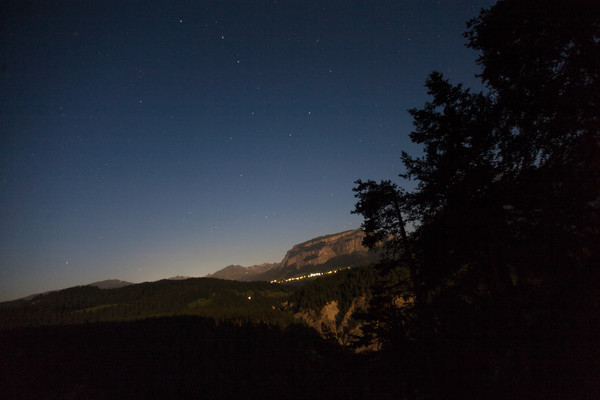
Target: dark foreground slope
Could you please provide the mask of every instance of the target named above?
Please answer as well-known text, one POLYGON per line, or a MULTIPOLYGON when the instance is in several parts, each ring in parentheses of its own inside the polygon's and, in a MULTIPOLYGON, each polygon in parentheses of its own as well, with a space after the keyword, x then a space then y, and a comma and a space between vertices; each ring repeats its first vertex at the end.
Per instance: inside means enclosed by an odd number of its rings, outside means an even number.
POLYGON ((0 331, 0 352, 2 359, 0 366, 0 382, 5 398, 18 399, 59 398, 116 399, 122 398, 205 399, 237 398, 252 399, 333 399, 374 398, 384 394, 389 389, 373 382, 361 359, 322 339, 311 329, 296 325, 283 329, 262 324, 249 324, 215 323, 213 319, 189 316, 134 321, 25 328, 0 331))
POLYGON ((223 398, 264 399, 335 399, 392 398, 401 393, 398 377, 380 367, 379 355, 358 355, 330 340, 326 340, 313 328, 296 322, 295 313, 304 310, 318 311, 325 304, 335 300, 344 312, 356 296, 365 296, 364 277, 370 273, 370 268, 345 271, 318 279, 304 288, 263 282, 239 282, 206 278, 153 282, 113 289, 101 289, 89 286, 72 288, 39 296, 26 302, 0 307, 0 385, 4 397, 13 399, 80 398, 99 399, 130 398, 219 399, 223 398))

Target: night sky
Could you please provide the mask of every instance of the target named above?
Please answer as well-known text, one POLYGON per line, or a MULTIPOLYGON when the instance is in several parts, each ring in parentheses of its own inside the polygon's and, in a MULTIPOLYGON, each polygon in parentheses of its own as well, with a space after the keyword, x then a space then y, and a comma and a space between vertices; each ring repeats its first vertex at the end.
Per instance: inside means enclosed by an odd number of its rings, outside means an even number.
POLYGON ((465 23, 494 1, 319 1, 297 0, 261 1, 21 1, 3 2, 0 23, 0 168, 0 301, 110 278, 139 282, 180 275, 203 276, 231 264, 247 265, 280 261, 291 246, 314 237, 360 227, 361 218, 350 214, 355 202, 352 190, 356 179, 392 179, 399 183, 401 149, 415 154, 419 149, 410 143, 411 120, 406 109, 422 106, 427 99, 423 84, 429 72, 439 70, 454 82, 477 88, 475 53, 464 46, 465 23))

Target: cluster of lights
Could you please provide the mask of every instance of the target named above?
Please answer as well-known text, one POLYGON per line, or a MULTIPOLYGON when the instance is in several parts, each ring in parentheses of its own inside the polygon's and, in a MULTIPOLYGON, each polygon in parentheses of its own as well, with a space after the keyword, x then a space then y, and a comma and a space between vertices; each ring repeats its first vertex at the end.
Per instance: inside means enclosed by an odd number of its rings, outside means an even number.
MULTIPOLYGON (((273 280, 269 282, 271 283, 284 283, 289 282, 296 281, 309 278, 321 276, 334 273, 336 273, 340 270, 345 268, 341 266, 340 268, 333 270, 325 272, 317 272, 306 275, 294 277, 283 280, 273 280)), ((346 268, 350 268, 351 267, 346 267, 346 268)))

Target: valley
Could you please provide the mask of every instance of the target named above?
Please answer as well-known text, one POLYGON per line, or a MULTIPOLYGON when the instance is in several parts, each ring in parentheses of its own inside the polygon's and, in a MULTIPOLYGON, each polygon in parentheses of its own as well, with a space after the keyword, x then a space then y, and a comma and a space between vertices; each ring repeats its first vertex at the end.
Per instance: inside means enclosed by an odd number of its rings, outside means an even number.
POLYGON ((369 398, 373 395, 388 397, 395 391, 394 386, 381 385, 381 371, 374 357, 355 353, 351 345, 358 323, 351 318, 359 299, 370 298, 376 274, 374 268, 357 266, 298 279, 293 285, 260 281, 247 282, 209 278, 192 278, 132 284, 109 282, 114 287, 102 289, 97 285, 80 286, 36 296, 27 301, 4 303, 0 310, 0 353, 3 361, 0 367, 0 385, 12 399, 49 398, 193 398, 302 399, 369 398))

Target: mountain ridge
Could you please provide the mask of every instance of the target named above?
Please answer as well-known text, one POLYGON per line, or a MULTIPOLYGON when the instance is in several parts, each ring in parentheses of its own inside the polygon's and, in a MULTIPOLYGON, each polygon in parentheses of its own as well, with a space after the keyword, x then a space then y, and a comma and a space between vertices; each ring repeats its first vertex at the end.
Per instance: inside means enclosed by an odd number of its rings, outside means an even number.
POLYGON ((238 265, 230 265, 205 277, 243 281, 265 281, 282 280, 303 274, 318 272, 325 272, 342 267, 364 265, 377 261, 378 254, 370 251, 361 244, 365 234, 360 230, 356 229, 317 237, 295 245, 287 252, 280 263, 267 263, 245 267, 238 265))
POLYGON ((99 281, 88 284, 87 286, 94 286, 99 288, 100 289, 113 289, 131 285, 133 284, 132 282, 124 281, 117 279, 106 279, 108 280, 99 281))
MULTIPOLYGON (((240 265, 229 265, 205 277, 245 282, 258 281, 282 281, 295 276, 306 275, 316 272, 326 272, 338 269, 342 267, 365 265, 375 262, 379 259, 378 253, 370 251, 361 244, 365 234, 359 229, 355 229, 316 237, 292 246, 286 253, 282 261, 274 263, 264 263, 245 267, 240 265)), ((136 284, 136 283, 115 279, 108 279, 86 284, 81 286, 93 286, 103 289, 114 289, 136 284)), ((19 298, 0 302, 1 305, 16 304, 49 292, 40 292, 19 298)), ((178 280, 194 278, 189 276, 173 276, 167 280, 178 280)))

